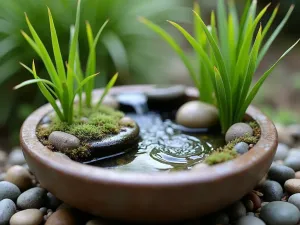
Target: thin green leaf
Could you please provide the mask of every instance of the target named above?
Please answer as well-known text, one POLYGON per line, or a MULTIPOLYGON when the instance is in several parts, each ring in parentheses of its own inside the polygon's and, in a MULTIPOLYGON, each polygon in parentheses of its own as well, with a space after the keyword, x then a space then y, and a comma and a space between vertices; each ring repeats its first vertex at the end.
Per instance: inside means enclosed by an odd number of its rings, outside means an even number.
POLYGON ((81 89, 82 89, 84 85, 90 81, 90 80, 95 78, 99 73, 98 73, 91 75, 87 77, 82 81, 79 83, 78 87, 75 92, 75 94, 78 94, 81 89))
POLYGON ((114 85, 118 77, 118 73, 116 73, 109 82, 106 86, 105 90, 104 91, 101 96, 101 97, 96 106, 96 108, 99 108, 101 105, 105 97, 108 93, 109 91, 114 85))
MULTIPOLYGON (((227 34, 228 29, 227 18, 227 14, 225 5, 224 0, 218 0, 217 9, 217 19, 218 23, 219 37, 222 55, 223 55, 225 60, 223 61, 227 62, 229 58, 228 33, 227 34)), ((229 64, 227 63, 224 65, 226 66, 229 64)), ((228 66, 227 69, 229 70, 228 66)))
POLYGON ((40 82, 45 83, 53 87, 55 87, 53 83, 47 80, 43 79, 33 79, 25 81, 18 85, 17 85, 13 88, 14 90, 19 89, 25 86, 32 84, 38 83, 40 82))

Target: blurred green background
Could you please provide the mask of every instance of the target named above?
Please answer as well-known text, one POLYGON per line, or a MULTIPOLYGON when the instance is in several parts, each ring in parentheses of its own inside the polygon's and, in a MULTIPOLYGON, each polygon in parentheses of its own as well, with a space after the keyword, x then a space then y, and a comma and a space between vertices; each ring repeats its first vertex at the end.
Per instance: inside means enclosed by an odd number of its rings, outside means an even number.
MULTIPOLYGON (((84 22, 88 20, 91 24, 94 31, 98 30, 108 17, 110 22, 101 38, 97 51, 98 56, 97 63, 101 75, 97 83, 99 88, 117 70, 121 74, 117 84, 158 83, 181 83, 192 85, 188 74, 181 62, 168 46, 153 33, 137 21, 137 16, 143 16, 163 26, 175 35, 179 34, 166 23, 167 19, 179 22, 187 27, 191 27, 192 15, 191 11, 193 0, 82 0, 82 29, 80 38, 81 60, 86 61, 87 51, 87 46, 84 22)), ((47 15, 47 5, 51 10, 53 15, 64 56, 66 56, 68 50, 70 25, 74 22, 76 6, 76 0, 0 0, 0 146, 10 146, 18 144, 18 135, 21 124, 30 113, 45 102, 34 85, 17 91, 11 90, 15 85, 32 77, 19 65, 19 61, 29 65, 33 59, 38 60, 36 55, 20 34, 20 30, 27 30, 24 15, 25 11, 48 48, 50 44, 49 25, 47 15)), ((284 61, 267 82, 254 103, 259 106, 277 122, 286 123, 292 123, 299 122, 300 102, 298 97, 300 93, 300 67, 299 63, 300 53, 299 45, 284 61)), ((300 12, 300 6, 298 2, 295 11, 288 25, 263 62, 261 68, 266 68, 279 57, 287 47, 299 37, 299 26, 300 22, 297 16, 300 12)), ((199 0, 204 14, 208 16, 211 10, 215 8, 217 0, 199 0)), ((279 19, 285 14, 291 4, 295 3, 299 0, 272 1, 272 6, 276 6, 277 1, 281 3, 279 19)), ((36 60, 39 76, 46 76, 42 64, 36 60)), ((183 40, 181 45, 186 46, 186 50, 194 57, 187 44, 183 40)), ((271 0, 259 0, 259 3, 263 6, 271 0)), ((244 1, 236 0, 238 6, 242 7, 244 1)), ((179 35, 177 40, 181 41, 179 35)))

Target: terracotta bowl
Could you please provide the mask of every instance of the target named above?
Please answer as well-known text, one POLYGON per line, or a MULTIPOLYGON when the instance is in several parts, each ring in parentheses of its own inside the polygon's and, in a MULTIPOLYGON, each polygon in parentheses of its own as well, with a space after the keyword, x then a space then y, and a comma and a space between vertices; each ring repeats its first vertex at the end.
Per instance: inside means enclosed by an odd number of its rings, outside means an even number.
MULTIPOLYGON (((25 157, 30 168, 41 184, 60 199, 72 206, 95 215, 125 221, 163 222, 176 221, 194 218, 216 211, 238 200, 253 189, 268 171, 277 147, 277 133, 273 124, 267 117, 254 107, 249 107, 247 114, 259 123, 262 134, 258 143, 247 153, 231 161, 199 170, 167 173, 161 172, 152 173, 118 172, 102 168, 84 165, 52 152, 40 143, 36 136, 36 128, 41 119, 52 109, 49 105, 45 105, 30 115, 24 123, 20 134, 21 144, 25 157)), ((113 88, 112 93, 119 93, 151 90, 152 86, 126 86, 113 88)), ((192 99, 197 97, 197 93, 194 88, 189 88, 186 95, 192 99)), ((97 90, 94 94, 98 96, 102 90, 97 90)))

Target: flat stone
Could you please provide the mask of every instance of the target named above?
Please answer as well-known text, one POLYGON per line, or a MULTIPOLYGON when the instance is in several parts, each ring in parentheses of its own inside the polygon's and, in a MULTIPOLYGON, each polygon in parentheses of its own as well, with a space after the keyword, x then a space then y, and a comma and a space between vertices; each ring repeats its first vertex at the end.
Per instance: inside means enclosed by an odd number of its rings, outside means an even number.
POLYGON ((298 222, 300 218, 300 212, 297 207, 292 204, 285 202, 279 201, 275 201, 270 203, 263 207, 262 208, 260 213, 260 217, 266 224, 275 225, 296 225, 298 222))
POLYGON ((16 206, 14 202, 12 200, 8 199, 5 199, 0 201, 0 225, 8 225, 11 218, 16 212, 16 206))
POLYGON ((38 187, 34 187, 36 188, 32 188, 26 191, 19 196, 17 200, 17 206, 22 209, 28 209, 32 208, 34 209, 38 209, 46 205, 46 193, 47 193, 45 189, 38 187))
POLYGON ((165 101, 169 101, 173 99, 177 99, 181 97, 185 96, 185 92, 186 88, 182 85, 173 85, 171 86, 158 86, 145 93, 149 100, 165 101))
POLYGON ((246 151, 247 153, 249 149, 249 145, 248 144, 244 142, 241 142, 239 143, 234 146, 234 150, 239 154, 241 154, 241 155, 246 153, 246 151))
POLYGON ((300 193, 296 193, 298 194, 293 194, 293 195, 289 197, 288 202, 294 205, 300 210, 300 193))
POLYGON ((9 168, 6 174, 5 180, 14 184, 19 187, 19 189, 23 191, 28 189, 33 186, 32 179, 32 178, 28 170, 24 168, 25 167, 18 165, 16 165, 9 168))
POLYGON ((0 201, 4 199, 10 199, 15 202, 21 193, 20 189, 14 184, 11 183, 6 181, 2 181, 1 183, 0 181, 0 201))
POLYGON ((241 217, 236 223, 236 225, 266 225, 265 222, 258 218, 254 216, 243 216, 245 217, 241 217))
POLYGON ((240 137, 244 137, 244 136, 248 135, 252 136, 253 134, 253 130, 248 124, 244 123, 236 123, 231 126, 226 133, 225 138, 225 139, 227 143, 236 139, 240 137))
POLYGON ((288 155, 289 151, 289 147, 285 144, 281 143, 279 143, 277 148, 276 153, 274 157, 274 161, 279 160, 285 160, 288 155))
POLYGON ((293 194, 296 193, 300 193, 300 179, 289 179, 291 180, 287 180, 284 185, 285 190, 293 194))
POLYGON ((52 214, 46 222, 45 225, 77 225, 77 222, 76 217, 72 212, 71 210, 67 209, 61 209, 52 214))
POLYGON ((273 180, 278 182, 283 185, 287 180, 295 178, 295 172, 292 168, 282 165, 273 165, 269 170, 268 175, 270 180, 273 180))
POLYGON ((26 210, 20 211, 12 216, 10 220, 10 225, 39 225, 42 223, 43 219, 43 214, 40 210, 36 209, 28 209, 26 210))
POLYGON ((283 190, 281 186, 278 182, 274 181, 272 181, 268 180, 264 182, 261 187, 262 188, 262 192, 264 195, 263 197, 265 201, 269 202, 276 201, 280 201, 283 195, 283 190))
POLYGON ((22 165, 26 163, 26 161, 23 154, 22 150, 18 147, 16 148, 14 148, 11 152, 8 157, 8 164, 13 165, 22 165))
POLYGON ((209 128, 216 125, 218 122, 218 112, 215 106, 211 105, 198 101, 190 101, 192 102, 188 102, 181 106, 177 112, 176 117, 176 122, 181 125, 190 128, 209 128))
POLYGON ((237 201, 239 202, 236 202, 230 206, 229 206, 227 211, 230 218, 230 220, 235 221, 241 217, 245 216, 247 212, 245 207, 243 203, 241 201, 237 201))
POLYGON ((66 151, 64 150, 69 150, 78 148, 80 145, 80 140, 76 137, 75 136, 64 132, 59 131, 55 131, 50 134, 48 139, 50 143, 51 144, 58 150, 62 152, 66 151))

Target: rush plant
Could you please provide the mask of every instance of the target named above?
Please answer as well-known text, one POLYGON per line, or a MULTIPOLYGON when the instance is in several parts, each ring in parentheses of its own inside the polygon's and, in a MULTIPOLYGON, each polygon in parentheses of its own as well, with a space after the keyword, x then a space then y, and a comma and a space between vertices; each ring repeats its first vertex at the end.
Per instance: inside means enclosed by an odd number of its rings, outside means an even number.
POLYGON ((257 0, 252 1, 248 0, 245 7, 241 18, 239 18, 236 6, 233 0, 228 1, 228 7, 226 7, 224 0, 218 0, 217 13, 212 12, 209 27, 205 24, 201 17, 199 4, 195 3, 194 10, 194 35, 189 34, 183 27, 173 21, 167 21, 172 25, 182 34, 191 45, 195 51, 197 58, 197 68, 194 68, 193 63, 189 60, 184 51, 171 35, 155 24, 144 18, 139 19, 169 43, 169 44, 181 58, 188 70, 195 85, 201 94, 201 100, 211 104, 216 104, 219 111, 220 121, 223 132, 226 132, 231 125, 242 120, 248 107, 258 92, 264 82, 274 69, 279 62, 293 49, 299 40, 286 51, 260 78, 257 83, 251 87, 253 77, 258 67, 272 44, 288 20, 294 8, 293 4, 290 8, 285 17, 271 35, 266 39, 268 33, 273 23, 278 11, 278 5, 274 10, 266 25, 263 27, 260 22, 270 5, 270 4, 257 13, 257 0))
MULTIPOLYGON (((94 88, 94 79, 97 74, 96 71, 96 53, 95 49, 100 36, 108 21, 106 21, 100 29, 94 39, 90 24, 86 23, 87 36, 89 47, 89 54, 85 72, 83 72, 80 62, 79 54, 78 39, 80 27, 80 0, 78 2, 75 25, 71 30, 71 37, 69 54, 67 63, 65 64, 62 56, 59 42, 54 23, 50 9, 48 10, 51 38, 54 58, 54 62, 51 58, 45 46, 32 25, 27 15, 25 14, 26 21, 32 37, 21 31, 22 34, 27 41, 40 57, 44 64, 49 75, 50 80, 40 78, 37 73, 34 61, 32 62, 32 69, 22 63, 20 64, 27 69, 32 74, 34 78, 23 82, 15 87, 15 90, 28 85, 36 83, 43 95, 52 106, 60 120, 67 123, 72 124, 74 112, 74 100, 77 95, 79 98, 79 111, 84 107, 92 107, 92 92, 94 88), (84 92, 85 94, 85 105, 82 101, 84 92)), ((103 93, 95 107, 99 107, 101 104, 105 96, 116 81, 118 75, 116 73, 106 87, 103 93)))

